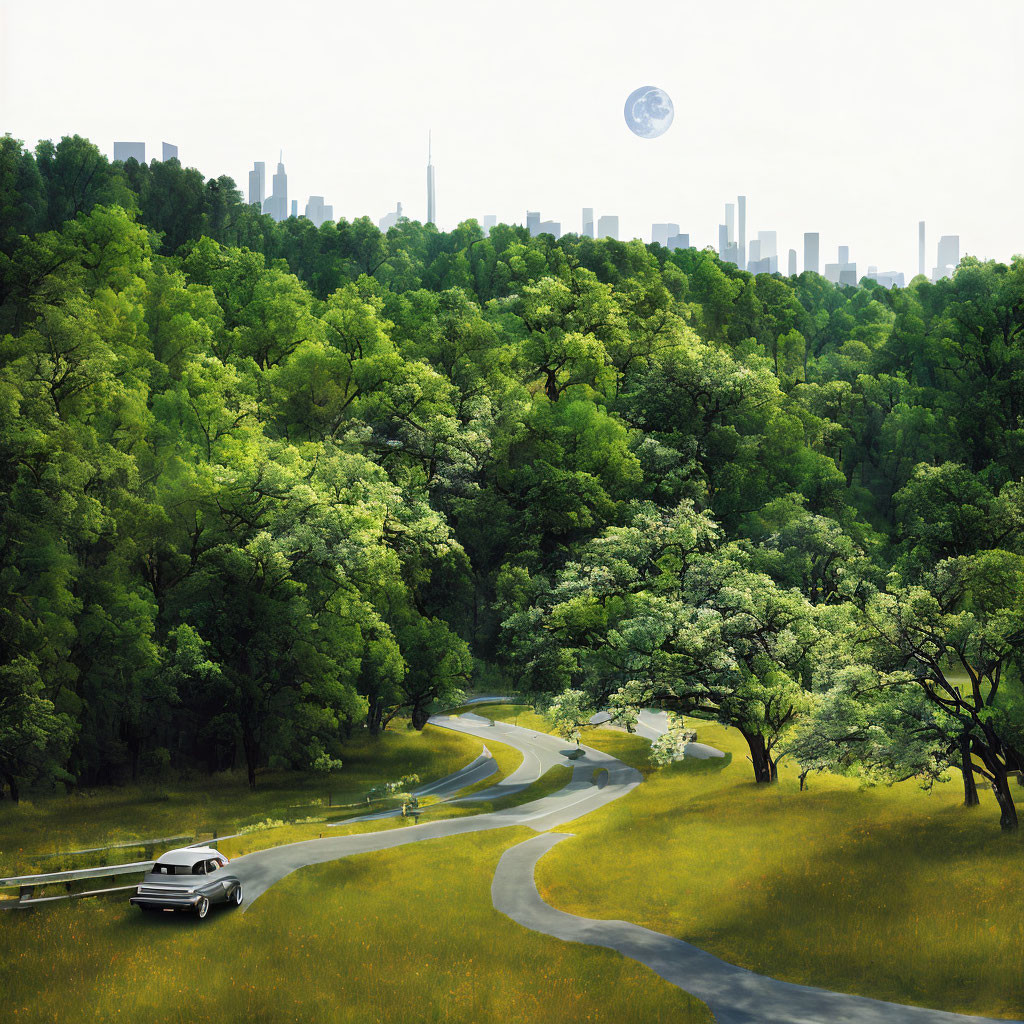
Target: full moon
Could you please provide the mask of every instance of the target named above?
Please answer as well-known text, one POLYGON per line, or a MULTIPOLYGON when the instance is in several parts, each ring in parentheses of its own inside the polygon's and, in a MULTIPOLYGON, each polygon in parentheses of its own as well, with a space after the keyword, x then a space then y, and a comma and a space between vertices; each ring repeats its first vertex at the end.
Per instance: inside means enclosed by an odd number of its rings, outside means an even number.
POLYGON ((674 116, 674 107, 671 99, 664 90, 651 86, 643 86, 632 92, 627 99, 624 108, 624 116, 627 124, 631 131, 639 137, 650 139, 658 137, 666 132, 672 123, 674 116))

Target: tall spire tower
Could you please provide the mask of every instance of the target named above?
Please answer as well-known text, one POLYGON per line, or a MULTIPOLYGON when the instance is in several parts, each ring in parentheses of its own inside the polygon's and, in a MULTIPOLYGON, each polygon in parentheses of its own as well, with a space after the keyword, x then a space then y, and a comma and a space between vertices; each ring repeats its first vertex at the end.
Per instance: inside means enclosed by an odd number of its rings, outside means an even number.
POLYGON ((427 177, 427 215, 426 222, 432 224, 436 224, 435 186, 434 169, 432 163, 432 141, 431 134, 428 130, 428 154, 427 177))

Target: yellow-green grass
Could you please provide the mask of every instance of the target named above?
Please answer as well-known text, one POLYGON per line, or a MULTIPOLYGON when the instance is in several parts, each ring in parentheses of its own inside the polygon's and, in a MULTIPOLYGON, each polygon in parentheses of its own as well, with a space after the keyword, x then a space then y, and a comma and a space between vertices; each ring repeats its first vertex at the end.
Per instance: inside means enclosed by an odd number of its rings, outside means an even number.
POLYGON ((13 1022, 126 1021, 137 1023, 249 1021, 267 1024, 314 1020, 320 1024, 417 1024, 421 1022, 540 1024, 563 1021, 621 1024, 711 1024, 706 1007, 641 966, 610 951, 559 940, 528 931, 493 910, 489 883, 503 849, 534 834, 525 828, 432 841, 303 869, 277 884, 246 912, 216 909, 204 923, 185 916, 144 915, 120 902, 89 901, 33 912, 8 912, 0 929, 0 976, 5 1018, 13 1022))
MULTIPOLYGON (((981 808, 963 809, 960 776, 926 794, 914 783, 864 789, 853 779, 812 775, 808 791, 799 793, 794 770, 784 762, 777 787, 754 785, 746 748, 737 731, 695 721, 700 739, 733 755, 727 762, 690 760, 660 771, 645 767, 646 782, 625 797, 572 824, 573 837, 542 858, 536 876, 543 895, 554 907, 590 917, 624 919, 685 939, 730 961, 773 977, 895 1001, 992 1016, 1024 1017, 1024 838, 1000 834, 993 797, 983 792, 981 808)), ((607 729, 589 733, 584 741, 627 759, 637 738, 607 729)))
POLYGON ((37 859, 36 855, 181 834, 208 836, 215 828, 220 836, 230 834, 245 825, 268 818, 286 821, 319 816, 333 821, 365 810, 357 805, 372 786, 415 772, 425 782, 461 769, 480 753, 480 739, 429 725, 420 733, 398 722, 377 738, 359 732, 344 746, 344 767, 329 782, 304 773, 266 772, 259 775, 257 791, 250 791, 242 774, 229 773, 155 785, 112 787, 21 801, 19 805, 0 803, 0 875, 120 862, 142 856, 142 848, 118 849, 86 856, 37 859))

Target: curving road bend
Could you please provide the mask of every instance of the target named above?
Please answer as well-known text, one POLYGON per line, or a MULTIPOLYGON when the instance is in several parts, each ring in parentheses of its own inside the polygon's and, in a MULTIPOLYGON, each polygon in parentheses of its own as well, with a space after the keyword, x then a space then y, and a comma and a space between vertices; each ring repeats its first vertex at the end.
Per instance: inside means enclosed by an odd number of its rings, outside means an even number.
POLYGON ((780 981, 737 967, 681 940, 627 922, 583 918, 557 910, 543 901, 535 885, 534 870, 539 858, 570 835, 547 832, 516 845, 502 854, 492 884, 492 901, 495 908, 526 928, 569 941, 611 948, 651 968, 662 977, 707 1003, 719 1024, 991 1024, 989 1018, 962 1015, 870 999, 780 981))
MULTIPOLYGON (((662 710, 642 709, 633 728, 634 733, 652 742, 668 731, 669 725, 668 712, 662 710)), ((698 759, 721 758, 725 756, 723 752, 709 745, 694 741, 683 746, 684 757, 698 759)), ((590 719, 591 724, 622 731, 626 731, 624 726, 611 722, 611 715, 607 711, 599 712, 590 719)))
MULTIPOLYGON (((426 822, 386 831, 319 839, 258 851, 232 861, 232 870, 242 881, 248 907, 274 883, 301 867, 435 838, 524 825, 541 833, 507 850, 500 859, 492 884, 492 902, 496 909, 524 927, 568 941, 611 948, 651 968, 662 977, 707 1003, 720 1024, 997 1024, 992 1019, 896 1004, 779 981, 728 963, 681 940, 627 922, 589 919, 559 911, 544 902, 537 890, 533 871, 539 858, 568 835, 549 832, 627 794, 643 780, 639 772, 610 755, 586 746, 579 760, 566 761, 567 744, 559 738, 469 714, 431 718, 437 726, 506 743, 524 753, 522 765, 502 782, 474 795, 476 799, 495 799, 524 789, 556 763, 573 767, 572 780, 558 792, 518 807, 467 817, 426 822)), ((483 754, 464 769, 435 783, 433 792, 451 793, 488 768, 486 745, 483 754)), ((640 724, 656 736, 665 723, 656 714, 640 724)), ((709 748, 691 751, 690 756, 722 756, 720 751, 709 748)))
MULTIPOLYGON (((474 715, 463 716, 432 720, 434 724, 473 735, 488 734, 519 749, 530 763, 519 775, 515 792, 535 781, 553 764, 564 763, 573 767, 570 783, 554 794, 520 806, 467 817, 426 822, 385 831, 311 840, 257 851, 231 861, 232 872, 242 880, 247 908, 275 882, 302 867, 434 838, 525 825, 540 833, 561 826, 624 795, 642 781, 641 774, 617 759, 593 748, 583 747, 584 755, 574 762, 566 761, 566 742, 549 735, 501 724, 494 726, 474 715), (599 773, 601 784, 595 782, 599 773)), ((510 795, 506 788, 500 795, 510 795)))

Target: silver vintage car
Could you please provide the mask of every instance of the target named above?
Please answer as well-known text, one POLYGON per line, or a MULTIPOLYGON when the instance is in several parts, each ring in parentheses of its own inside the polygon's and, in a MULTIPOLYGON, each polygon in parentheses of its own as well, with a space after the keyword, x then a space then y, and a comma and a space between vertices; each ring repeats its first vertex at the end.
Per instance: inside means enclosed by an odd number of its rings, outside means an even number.
POLYGON ((227 903, 237 906, 243 902, 242 882, 228 871, 228 858, 209 846, 185 848, 166 852, 160 856, 130 899, 130 903, 148 911, 187 911, 195 913, 198 918, 205 919, 213 903, 227 903))

